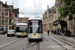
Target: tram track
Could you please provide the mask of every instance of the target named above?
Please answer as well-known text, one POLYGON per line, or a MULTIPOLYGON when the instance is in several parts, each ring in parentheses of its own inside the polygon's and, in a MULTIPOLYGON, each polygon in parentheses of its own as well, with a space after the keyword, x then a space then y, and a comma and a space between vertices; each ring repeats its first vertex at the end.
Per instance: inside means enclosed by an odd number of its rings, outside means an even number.
POLYGON ((7 43, 11 41, 15 40, 15 38, 8 40, 1 43, 0 44, 1 45, 5 43, 7 43))
MULTIPOLYGON (((58 44, 63 48, 66 50, 69 50, 66 48, 61 44, 52 38, 51 39, 58 44)), ((50 37, 49 36, 49 38, 50 38, 50 37)))
POLYGON ((36 50, 40 50, 40 43, 37 43, 36 50))
MULTIPOLYGON (((30 43, 27 43, 22 45, 9 49, 11 50, 15 50, 16 48, 23 47, 25 45, 29 44, 30 43)), ((22 50, 24 50, 23 48, 22 50)), ((25 47, 25 49, 26 49, 26 48, 25 47)))
POLYGON ((36 50, 40 50, 40 42, 37 42, 32 45, 31 44, 32 42, 28 44, 27 48, 30 48, 36 45, 36 50))
POLYGON ((9 46, 9 45, 14 43, 20 40, 23 40, 21 39, 16 39, 18 40, 13 40, 9 42, 6 43, 5 41, 5 43, 0 45, 0 49, 2 49, 7 46, 9 46))
POLYGON ((75 47, 75 46, 72 45, 64 41, 57 38, 56 39, 68 45, 73 47, 74 49, 75 47))
POLYGON ((35 47, 36 48, 36 50, 40 50, 40 42, 35 42, 35 43, 34 42, 30 42, 20 45, 10 49, 10 50, 16 50, 19 49, 20 47, 24 47, 24 48, 21 49, 21 50, 28 50, 29 48, 35 47), (25 46, 25 47, 24 46, 25 46), (36 47, 35 46, 36 46, 36 47))
MULTIPOLYGON (((53 41, 56 42, 57 44, 60 45, 62 48, 64 48, 64 50, 69 50, 59 42, 60 40, 58 41, 58 39, 56 39, 50 36, 48 36, 48 37, 50 37, 48 38, 49 39, 49 38, 52 39, 53 41)), ((74 48, 72 45, 68 44, 69 43, 63 42, 64 43, 70 46, 72 46, 74 48)), ((43 35, 47 37, 47 35, 43 35)), ((62 41, 61 41, 62 42, 62 41)))

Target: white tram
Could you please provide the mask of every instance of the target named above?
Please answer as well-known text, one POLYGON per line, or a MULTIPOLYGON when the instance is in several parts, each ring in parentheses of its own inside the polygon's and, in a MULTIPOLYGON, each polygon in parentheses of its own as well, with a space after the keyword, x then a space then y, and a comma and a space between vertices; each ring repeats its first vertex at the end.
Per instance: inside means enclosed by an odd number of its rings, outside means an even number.
POLYGON ((27 23, 17 23, 16 26, 16 30, 15 28, 16 32, 16 36, 18 37, 19 36, 27 36, 28 35, 27 32, 27 23))
POLYGON ((42 26, 42 22, 41 18, 32 18, 28 20, 28 40, 40 40, 41 39, 42 41, 43 37, 43 33, 42 26))

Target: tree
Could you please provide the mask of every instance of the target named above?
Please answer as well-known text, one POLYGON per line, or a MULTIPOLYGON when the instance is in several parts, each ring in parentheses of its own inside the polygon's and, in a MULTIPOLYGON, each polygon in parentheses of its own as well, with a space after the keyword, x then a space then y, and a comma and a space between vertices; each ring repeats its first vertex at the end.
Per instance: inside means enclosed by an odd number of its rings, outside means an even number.
POLYGON ((75 0, 59 0, 58 6, 59 4, 60 6, 63 2, 64 4, 65 5, 58 8, 59 14, 60 14, 59 19, 62 18, 66 18, 68 16, 70 17, 68 19, 70 20, 75 19, 75 17, 72 16, 75 14, 75 0))

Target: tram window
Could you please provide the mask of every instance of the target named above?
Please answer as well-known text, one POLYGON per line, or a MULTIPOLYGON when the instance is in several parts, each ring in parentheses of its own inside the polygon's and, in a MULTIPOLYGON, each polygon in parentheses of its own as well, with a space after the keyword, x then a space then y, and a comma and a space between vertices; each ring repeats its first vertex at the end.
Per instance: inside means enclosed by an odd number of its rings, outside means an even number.
POLYGON ((32 33, 32 27, 30 27, 30 33, 32 33))
POLYGON ((16 26, 16 32, 26 32, 26 26, 16 26))
POLYGON ((42 21, 39 20, 39 22, 29 22, 28 26, 28 30, 30 31, 27 32, 32 33, 42 33, 42 21))

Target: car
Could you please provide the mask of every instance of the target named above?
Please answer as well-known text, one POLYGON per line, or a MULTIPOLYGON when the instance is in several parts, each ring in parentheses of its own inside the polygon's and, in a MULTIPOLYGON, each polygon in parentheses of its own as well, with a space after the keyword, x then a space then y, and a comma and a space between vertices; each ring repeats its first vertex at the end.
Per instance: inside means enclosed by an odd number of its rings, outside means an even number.
POLYGON ((7 38, 9 36, 15 36, 15 30, 8 30, 7 34, 7 38))

